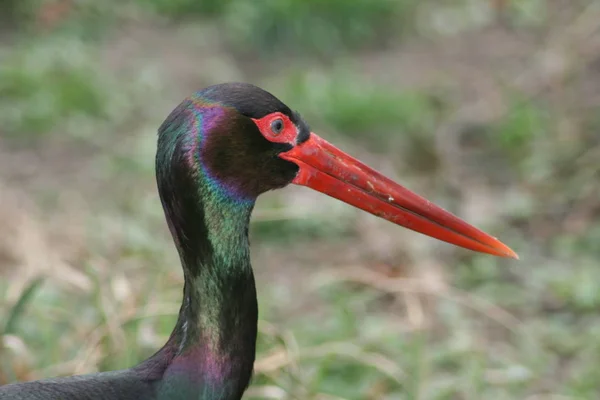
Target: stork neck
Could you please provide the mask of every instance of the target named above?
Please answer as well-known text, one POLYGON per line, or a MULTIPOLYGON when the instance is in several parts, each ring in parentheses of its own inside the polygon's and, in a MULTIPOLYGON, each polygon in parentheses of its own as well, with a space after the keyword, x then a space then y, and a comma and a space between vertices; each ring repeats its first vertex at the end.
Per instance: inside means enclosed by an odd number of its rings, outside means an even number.
POLYGON ((254 203, 225 197, 202 186, 193 191, 179 191, 179 195, 161 196, 170 228, 178 249, 183 267, 185 282, 183 301, 176 326, 166 347, 173 356, 163 376, 159 391, 159 399, 239 400, 250 379, 255 356, 258 314, 255 284, 250 262, 248 232, 249 219, 254 203))

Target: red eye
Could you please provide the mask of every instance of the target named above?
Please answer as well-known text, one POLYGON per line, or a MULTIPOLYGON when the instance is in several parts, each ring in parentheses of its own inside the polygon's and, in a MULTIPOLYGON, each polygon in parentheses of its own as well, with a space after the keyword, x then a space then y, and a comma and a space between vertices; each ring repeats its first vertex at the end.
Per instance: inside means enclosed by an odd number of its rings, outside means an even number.
POLYGON ((284 123, 282 119, 279 118, 272 121, 270 127, 273 134, 278 135, 283 131, 284 127, 284 123))

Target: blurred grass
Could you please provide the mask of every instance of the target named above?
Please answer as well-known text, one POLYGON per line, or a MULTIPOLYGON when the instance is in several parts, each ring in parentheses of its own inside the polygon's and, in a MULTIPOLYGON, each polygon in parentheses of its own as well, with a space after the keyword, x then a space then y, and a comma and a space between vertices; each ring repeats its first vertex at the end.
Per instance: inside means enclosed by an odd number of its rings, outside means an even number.
POLYGON ((328 56, 371 45, 381 46, 397 34, 410 31, 413 26, 413 17, 418 3, 405 0, 356 0, 350 3, 343 0, 261 0, 257 1, 245 0, 229 0, 225 1, 209 0, 196 1, 190 0, 167 1, 163 0, 138 0, 139 4, 159 15, 173 17, 177 19, 188 19, 196 17, 211 17, 224 27, 222 31, 231 45, 239 52, 246 54, 259 53, 270 57, 298 55, 309 56, 319 55, 328 56))
POLYGON ((344 69, 340 68, 320 73, 293 72, 285 77, 281 89, 281 97, 286 99, 287 103, 294 104, 296 108, 303 110, 303 115, 321 126, 325 126, 354 140, 362 140, 366 145, 381 149, 386 147, 395 138, 405 136, 411 137, 430 134, 434 130, 439 104, 425 92, 408 90, 400 92, 362 81, 360 75, 344 69))
POLYGON ((137 0, 138 5, 155 13, 161 15, 176 19, 186 18, 211 17, 224 13, 227 9, 235 0, 177 0, 173 1, 169 0, 137 0))
POLYGON ((238 50, 248 52, 252 49, 275 57, 279 55, 317 54, 330 56, 350 50, 385 44, 392 36, 410 28, 411 17, 416 9, 416 2, 401 0, 356 0, 350 3, 343 0, 324 1, 320 0, 262 0, 258 2, 239 0, 231 2, 226 18, 228 36, 238 50))
POLYGON ((44 135, 58 124, 72 117, 95 118, 107 117, 108 97, 104 84, 94 70, 83 44, 78 41, 61 41, 34 43, 11 55, 10 59, 0 67, 0 95, 2 107, 1 116, 4 126, 5 132, 14 136, 19 135, 19 139, 25 141, 33 139, 22 135, 44 135))
MULTIPOLYGON (((470 121, 448 128, 468 97, 444 80, 468 76, 460 84, 502 73, 504 66, 466 61, 461 71, 430 75, 427 85, 384 86, 364 64, 383 54, 391 77, 402 57, 415 57, 415 46, 427 47, 460 33, 466 41, 496 28, 495 13, 509 17, 508 35, 561 35, 566 14, 573 23, 570 32, 591 32, 586 38, 597 38, 598 28, 581 28, 582 15, 596 12, 591 2, 574 2, 567 6, 537 1, 480 2, 462 1, 443 8, 432 1, 242 1, 136 0, 127 3, 47 0, 27 9, 16 1, 12 12, 26 27, 0 44, 0 142, 49 151, 57 141, 65 148, 84 178, 71 183, 75 171, 60 169, 65 153, 41 161, 23 156, 21 163, 9 163, 9 147, 0 147, 0 178, 28 194, 45 211, 38 229, 82 279, 70 281, 58 264, 45 269, 23 256, 34 252, 28 232, 19 237, 27 250, 19 254, 17 246, 0 247, 0 285, 0 325, 7 326, 0 349, 0 383, 57 375, 124 368, 152 354, 168 337, 178 312, 182 279, 155 192, 153 177, 154 130, 192 81, 205 85, 197 71, 212 67, 202 61, 213 56, 234 64, 303 114, 316 131, 391 172, 400 174, 409 187, 436 193, 431 185, 450 178, 459 182, 456 194, 444 192, 443 202, 460 203, 482 192, 487 196, 467 204, 482 207, 483 225, 519 250, 522 262, 514 263, 452 249, 441 252, 428 240, 422 252, 408 245, 421 239, 363 216, 348 207, 292 189, 261 198, 252 227, 253 250, 259 285, 261 317, 256 377, 246 398, 303 399, 594 399, 600 392, 597 361, 600 357, 598 267, 600 234, 598 104, 569 76, 532 93, 529 82, 488 94, 501 98, 505 111, 478 120, 477 129, 466 129, 470 121), (150 38, 150 58, 142 51, 116 53, 142 59, 128 71, 113 69, 107 47, 119 44, 119 28, 129 23, 171 34, 173 51, 163 58, 150 38), (201 54, 181 41, 180 24, 213 24, 215 54, 201 54), (37 161, 34 177, 55 183, 56 201, 51 207, 17 176, 37 161), (58 234, 73 226, 78 227, 66 246, 57 246, 58 234), (182 54, 193 54, 192 67, 180 69, 182 54), (54 5, 67 4, 55 17, 44 16, 54 5), (459 30, 438 24, 450 14, 459 30), (404 41, 414 41, 411 54, 395 46, 404 41), (248 52, 254 54, 253 67, 245 71, 248 52), (169 67, 180 82, 165 81, 169 67), (284 61, 303 59, 303 65, 285 66, 284 61)), ((585 57, 569 54, 581 79, 592 85, 598 78, 593 62, 597 49, 586 48, 585 57)), ((553 51, 531 40, 527 54, 553 51)), ((486 44, 500 48, 506 37, 495 36, 486 44)), ((16 215, 8 209, 6 227, 16 215)))

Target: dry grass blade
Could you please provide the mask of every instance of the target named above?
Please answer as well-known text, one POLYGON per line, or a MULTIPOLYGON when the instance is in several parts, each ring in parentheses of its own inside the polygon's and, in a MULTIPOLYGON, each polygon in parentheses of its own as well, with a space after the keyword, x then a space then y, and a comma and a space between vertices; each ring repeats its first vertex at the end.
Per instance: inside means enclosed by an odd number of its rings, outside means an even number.
POLYGON ((328 394, 321 393, 317 393, 315 397, 315 400, 347 400, 349 399, 345 398, 328 394))
MULTIPOLYGON (((292 357, 289 366, 294 373, 299 373, 300 369, 296 361, 300 352, 300 347, 293 333, 287 330, 281 330, 273 324, 263 320, 259 320, 259 331, 263 334, 280 340, 283 346, 283 349, 286 356, 291 353, 292 357)), ((280 367, 270 368, 269 365, 281 365, 281 353, 279 348, 261 360, 261 365, 264 370, 275 370, 280 367)))
POLYGON ((512 332, 516 333, 517 329, 520 324, 519 320, 507 311, 480 297, 448 287, 434 289, 425 284, 421 280, 408 278, 391 278, 372 271, 360 266, 349 267, 330 269, 318 274, 316 281, 317 288, 340 282, 352 282, 362 284, 390 294, 415 293, 420 293, 432 295, 447 299, 470 308, 483 314, 512 332))
POLYGON ((576 396, 572 396, 557 394, 549 393, 547 394, 535 394, 527 397, 525 400, 586 400, 582 397, 576 396))
POLYGON ((321 359, 331 355, 335 355, 340 357, 351 358, 366 366, 372 367, 396 382, 401 383, 405 374, 396 362, 379 353, 365 351, 359 346, 349 342, 328 342, 317 346, 304 348, 300 350, 299 354, 295 355, 288 352, 284 349, 279 349, 264 357, 257 360, 255 364, 255 371, 261 373, 269 373, 282 368, 299 361, 311 359, 321 359))
POLYGON ((288 393, 281 388, 277 386, 268 386, 252 386, 245 392, 245 397, 249 398, 268 399, 273 399, 277 400, 288 398, 288 393))
POLYGON ((2 331, 2 335, 13 333, 17 322, 24 312, 28 303, 30 302, 44 281, 44 277, 35 277, 28 283, 18 299, 10 309, 2 331))

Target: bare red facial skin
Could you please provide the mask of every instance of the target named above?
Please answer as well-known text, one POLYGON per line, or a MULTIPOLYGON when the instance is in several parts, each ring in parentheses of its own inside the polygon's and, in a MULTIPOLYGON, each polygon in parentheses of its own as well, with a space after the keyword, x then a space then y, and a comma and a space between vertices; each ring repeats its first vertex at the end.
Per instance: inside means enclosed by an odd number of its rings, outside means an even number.
POLYGON ((267 140, 277 143, 287 143, 293 145, 295 145, 298 132, 297 128, 290 118, 284 114, 279 112, 275 112, 267 115, 259 119, 253 119, 261 133, 267 140), (283 124, 283 129, 278 134, 273 129, 273 123, 279 120, 281 120, 283 124))

